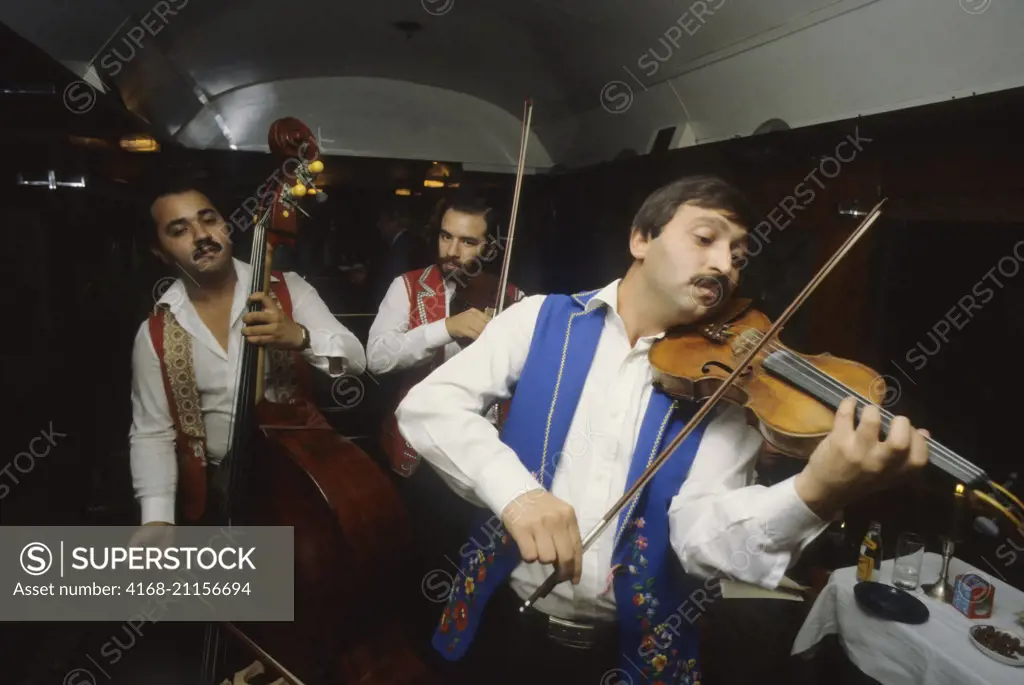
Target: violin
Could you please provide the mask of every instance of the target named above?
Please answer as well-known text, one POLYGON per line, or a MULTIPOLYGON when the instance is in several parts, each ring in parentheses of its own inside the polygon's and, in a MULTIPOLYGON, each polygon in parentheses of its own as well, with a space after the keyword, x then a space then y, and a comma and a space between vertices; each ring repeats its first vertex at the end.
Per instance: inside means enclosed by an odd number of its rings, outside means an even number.
MULTIPOLYGON (((455 316, 471 309, 477 309, 492 317, 501 312, 504 306, 501 295, 503 291, 507 299, 514 299, 516 295, 516 287, 506 285, 502 287, 502 277, 489 272, 483 271, 471 277, 465 277, 457 270, 451 278, 455 286, 449 306, 450 316, 455 316)), ((473 342, 471 338, 457 338, 456 341, 464 348, 473 342)))
MULTIPOLYGON (((725 303, 710 321, 669 331, 648 350, 654 383, 671 397, 700 404, 699 410, 581 542, 584 553, 695 428, 721 400, 743 407, 750 421, 777 452, 806 459, 831 430, 838 405, 847 397, 855 397, 857 417, 868 404, 875 406, 885 397, 886 384, 881 376, 863 364, 825 354, 805 355, 786 347, 776 339, 781 328, 881 214, 882 199, 773 324, 764 314, 752 308, 749 300, 738 299, 725 303)), ((1024 504, 1005 488, 991 480, 983 470, 929 436, 927 443, 930 462, 971 489, 974 496, 1020 527, 1024 514, 1024 504)), ((560 582, 556 570, 519 609, 524 613, 560 582)), ((894 416, 881 406, 882 432, 888 434, 894 416)))
POLYGON ((472 309, 493 313, 497 309, 500 284, 500 277, 489 272, 483 271, 471 277, 465 278, 456 271, 456 276, 452 277, 455 287, 449 307, 451 317, 472 309))
MULTIPOLYGON (((216 477, 227 479, 216 524, 294 528, 294 621, 290 623, 228 623, 208 625, 204 654, 204 680, 215 684, 228 667, 226 639, 222 645, 221 630, 237 639, 273 676, 293 685, 308 683, 362 683, 366 685, 415 685, 429 674, 404 633, 402 601, 395 588, 405 587, 403 550, 409 548, 411 528, 394 485, 363 450, 335 432, 311 400, 307 364, 296 352, 294 364, 304 391, 285 401, 270 402, 264 397, 262 368, 266 349, 243 338, 231 432, 231 449, 216 477)), ((316 142, 307 126, 295 118, 284 118, 273 122, 268 135, 270 147, 283 169, 295 161, 294 184, 281 179, 265 197, 253 226, 250 293, 270 292, 270 260, 273 247, 295 241, 302 198, 316 194, 316 175, 324 169, 316 142)), ((252 301, 249 312, 262 306, 252 301)))
MULTIPOLYGON (((835 412, 845 397, 856 398, 858 415, 868 405, 879 406, 883 433, 888 434, 894 415, 884 408, 887 389, 884 379, 875 371, 863 364, 827 354, 809 355, 798 353, 777 341, 764 346, 744 367, 737 381, 723 397, 746 409, 750 423, 758 427, 763 437, 775 451, 796 458, 808 458, 832 429, 835 412)), ((750 306, 750 300, 736 300, 717 318, 692 330, 671 331, 653 345, 649 353, 655 384, 669 395, 678 399, 701 402, 710 397, 722 382, 743 360, 744 354, 772 328, 768 317, 750 306)), ((999 484, 992 483, 984 471, 932 437, 927 437, 929 462, 973 490, 976 498, 988 500, 1015 524, 1020 526, 1019 500, 999 484), (983 491, 991 485, 997 494, 983 491), (997 498, 1009 497, 1011 501, 1001 501, 997 498)))

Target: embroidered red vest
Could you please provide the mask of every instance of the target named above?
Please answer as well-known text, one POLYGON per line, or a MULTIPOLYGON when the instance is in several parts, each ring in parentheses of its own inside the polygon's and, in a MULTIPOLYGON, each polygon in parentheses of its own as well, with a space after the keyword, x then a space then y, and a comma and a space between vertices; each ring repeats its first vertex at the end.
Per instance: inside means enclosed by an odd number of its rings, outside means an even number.
MULTIPOLYGON (((414 473, 420 462, 420 457, 402 436, 398 426, 395 411, 410 389, 425 378, 445 361, 445 351, 443 347, 436 351, 429 362, 405 372, 402 385, 384 418, 380 440, 392 468, 399 475, 409 477, 414 473)), ((409 299, 409 330, 445 319, 447 310, 443 274, 434 264, 421 269, 407 272, 402 277, 409 299)), ((515 285, 507 284, 506 300, 511 304, 522 298, 523 294, 515 285)), ((507 410, 509 402, 501 404, 502 416, 507 410)))
MULTIPOLYGON (((168 404, 175 428, 175 445, 178 463, 178 499, 186 522, 195 523, 205 514, 207 494, 206 459, 206 437, 198 389, 195 377, 190 336, 177 321, 166 304, 158 304, 148 319, 150 336, 160 363, 168 404)), ((274 387, 276 402, 283 403, 306 402, 312 399, 310 368, 299 352, 268 348, 264 360, 268 367, 268 381, 264 388, 274 387)), ((292 318, 292 303, 282 272, 272 272, 271 296, 286 315, 292 318)))

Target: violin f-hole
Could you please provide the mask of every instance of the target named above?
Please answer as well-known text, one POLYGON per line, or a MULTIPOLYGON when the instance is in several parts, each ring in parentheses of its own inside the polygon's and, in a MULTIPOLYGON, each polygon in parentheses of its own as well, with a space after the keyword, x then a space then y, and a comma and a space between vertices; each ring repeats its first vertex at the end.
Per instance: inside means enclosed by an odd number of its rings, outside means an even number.
MULTIPOLYGON (((730 374, 733 373, 734 369, 728 365, 722 362, 715 360, 704 363, 700 371, 705 374, 709 372, 709 368, 713 366, 718 367, 730 374)), ((753 367, 749 365, 739 376, 740 379, 748 377, 753 371, 753 367)))

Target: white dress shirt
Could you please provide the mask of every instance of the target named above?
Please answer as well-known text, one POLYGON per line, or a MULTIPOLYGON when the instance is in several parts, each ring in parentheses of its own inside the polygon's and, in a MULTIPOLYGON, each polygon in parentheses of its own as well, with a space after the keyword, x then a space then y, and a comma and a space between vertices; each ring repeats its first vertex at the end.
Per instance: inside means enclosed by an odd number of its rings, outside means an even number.
MULTIPOLYGON (((384 297, 368 334, 367 352, 367 370, 372 374, 384 374, 413 367, 427 361, 439 348, 444 347, 444 355, 446 360, 460 352, 461 347, 448 332, 444 318, 409 330, 410 302, 403 276, 399 276, 392 281, 384 297)), ((455 289, 455 281, 445 280, 445 317, 449 316, 451 299, 455 289)))
MULTIPOLYGON (((178 472, 173 418, 168 405, 160 363, 150 336, 148 322, 140 324, 134 343, 132 395, 133 421, 130 430, 130 460, 136 497, 140 503, 142 523, 161 521, 173 523, 178 472)), ((251 269, 249 264, 233 259, 237 277, 232 308, 228 352, 224 350, 196 312, 180 278, 168 288, 158 302, 168 304, 176 320, 190 335, 195 377, 205 426, 208 460, 218 464, 228 452, 238 370, 241 361, 242 317, 246 311, 251 269)), ((350 373, 361 374, 365 367, 365 354, 359 339, 336 319, 313 287, 295 273, 285 272, 284 277, 292 303, 292 319, 309 330, 310 347, 301 353, 311 366, 334 377, 350 373), (333 358, 342 360, 341 367, 331 374, 329 361, 333 358)), ((266 399, 274 400, 274 387, 266 384, 266 399)))
MULTIPOLYGON (((770 487, 752 485, 756 458, 762 443, 761 435, 746 423, 742 410, 722 403, 708 426, 687 478, 670 506, 670 543, 687 572, 700 577, 727 577, 774 589, 802 549, 828 526, 797 496, 792 478, 770 487)), ((413 447, 458 491, 473 492, 497 515, 515 498, 540 486, 511 448, 500 441, 495 427, 480 417, 480 407, 509 397, 525 363, 544 295, 527 297, 491 321, 478 340, 411 390, 396 412, 401 430, 413 447)), ((587 307, 605 307, 604 327, 549 491, 573 506, 584 537, 625 492, 631 458, 653 386, 647 351, 658 336, 642 338, 631 348, 623 321, 617 313, 618 279, 596 294, 587 307)), ((582 579, 578 586, 564 581, 536 605, 540 611, 567 619, 607 620, 616 617, 615 598, 610 579, 616 520, 584 554, 582 579)), ((553 565, 522 562, 512 575, 511 586, 524 600, 552 573, 553 565)), ((470 532, 478 540, 486 540, 488 531, 470 532)))

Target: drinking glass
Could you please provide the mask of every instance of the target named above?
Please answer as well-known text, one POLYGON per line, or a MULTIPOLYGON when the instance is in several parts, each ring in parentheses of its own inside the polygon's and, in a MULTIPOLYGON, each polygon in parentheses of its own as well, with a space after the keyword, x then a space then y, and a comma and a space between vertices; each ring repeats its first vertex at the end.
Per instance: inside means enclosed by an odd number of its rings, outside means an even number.
POLYGON ((895 554, 893 570, 893 586, 906 590, 911 591, 917 588, 919 584, 919 577, 924 555, 925 545, 923 538, 919 535, 914 533, 904 532, 899 535, 895 554))

